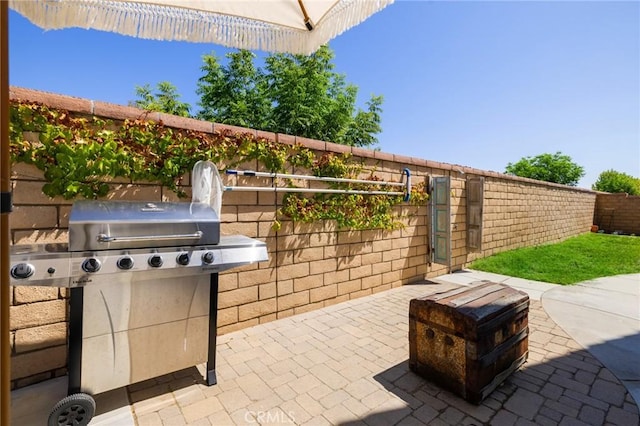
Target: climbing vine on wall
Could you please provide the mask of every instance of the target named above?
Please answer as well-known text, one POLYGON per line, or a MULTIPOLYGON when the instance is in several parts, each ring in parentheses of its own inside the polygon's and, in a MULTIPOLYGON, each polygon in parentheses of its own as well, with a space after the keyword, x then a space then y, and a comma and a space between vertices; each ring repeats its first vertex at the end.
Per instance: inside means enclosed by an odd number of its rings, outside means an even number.
MULTIPOLYGON (((83 198, 95 199, 106 196, 111 189, 109 180, 115 178, 157 182, 175 192, 181 197, 187 196, 181 188, 181 179, 191 171, 197 160, 208 160, 232 168, 239 164, 254 160, 271 172, 283 172, 291 167, 309 170, 316 176, 355 177, 362 169, 361 165, 351 161, 347 155, 327 154, 316 156, 313 151, 300 145, 281 144, 249 133, 239 134, 226 130, 210 133, 174 129, 164 126, 162 122, 139 120, 127 120, 120 124, 98 118, 72 116, 67 111, 50 108, 42 104, 12 101, 10 112, 10 141, 12 161, 32 164, 42 171, 47 182, 41 190, 50 197, 61 196, 66 199, 83 198)), ((284 197, 280 213, 295 221, 336 220, 340 227, 355 229, 395 229, 401 226, 400 217, 393 212, 393 207, 403 202, 401 197, 380 195, 318 194, 312 197, 290 193, 284 197)), ((412 188, 412 202, 417 205, 423 204, 427 197, 425 189, 419 186, 412 188)), ((367 189, 381 190, 375 183, 376 177, 371 173, 372 185, 354 185, 336 184, 336 188, 367 189)))

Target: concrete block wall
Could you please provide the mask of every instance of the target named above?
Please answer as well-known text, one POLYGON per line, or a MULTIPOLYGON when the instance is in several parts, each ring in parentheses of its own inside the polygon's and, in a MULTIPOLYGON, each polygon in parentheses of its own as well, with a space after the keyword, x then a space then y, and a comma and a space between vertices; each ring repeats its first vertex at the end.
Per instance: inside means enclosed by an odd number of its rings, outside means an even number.
POLYGON ((601 229, 607 232, 611 232, 620 231, 627 234, 631 234, 640 235, 640 196, 633 196, 623 193, 612 194, 608 193, 598 193, 596 199, 596 204, 593 221, 601 229))
MULTIPOLYGON (((452 265, 430 264, 428 207, 405 204, 396 207, 396 212, 403 216, 404 229, 393 231, 368 230, 356 231, 341 230, 331 221, 303 224, 284 221, 277 233, 272 227, 282 194, 259 192, 226 192, 223 197, 221 232, 226 235, 240 234, 266 241, 269 253, 270 261, 234 269, 221 274, 218 317, 219 333, 225 333, 334 304, 460 269, 475 258, 522 246, 557 241, 588 231, 592 223, 595 199, 595 192, 534 181, 471 168, 290 136, 239 128, 143 111, 131 108, 12 87, 12 99, 38 102, 85 116, 93 114, 116 122, 127 118, 161 120, 169 126, 207 132, 228 129, 254 133, 281 143, 299 143, 318 152, 349 152, 383 180, 400 181, 404 167, 411 169, 413 184, 426 183, 429 176, 449 176, 451 180, 452 265), (470 254, 466 246, 466 199, 465 184, 467 175, 485 176, 484 224, 483 251, 470 254)), ((12 291, 11 321, 12 355, 12 387, 17 388, 66 373, 66 339, 68 315, 67 291, 63 289, 28 287, 14 287, 12 291)), ((12 170, 14 210, 10 216, 11 244, 67 242, 68 217, 72 201, 59 198, 52 199, 42 194, 43 176, 35 167, 14 163, 12 170)), ((108 198, 118 200, 179 201, 173 192, 153 183, 113 180, 108 198)), ((226 185, 270 185, 258 178, 223 177, 226 185)), ((190 197, 189 175, 182 180, 190 197)), ((239 168, 257 170, 257 164, 246 164, 239 168)), ((288 173, 305 173, 298 169, 288 173)))
MULTIPOLYGON (((451 269, 455 271, 464 267, 475 259, 518 248, 546 243, 558 242, 570 237, 590 231, 596 195, 593 191, 510 176, 458 166, 452 166, 449 171, 445 168, 428 170, 434 176, 451 176, 451 269), (484 176, 483 228, 482 251, 473 253, 467 246, 466 237, 466 176, 484 176)), ((435 274, 443 272, 439 269, 434 269, 435 274)))
POLYGON ((484 224, 486 231, 483 240, 483 249, 482 256, 487 256, 501 251, 545 243, 561 241, 571 236, 589 231, 592 220, 590 213, 594 209, 595 195, 584 190, 552 186, 527 182, 507 181, 490 178, 485 182, 485 209, 484 224))

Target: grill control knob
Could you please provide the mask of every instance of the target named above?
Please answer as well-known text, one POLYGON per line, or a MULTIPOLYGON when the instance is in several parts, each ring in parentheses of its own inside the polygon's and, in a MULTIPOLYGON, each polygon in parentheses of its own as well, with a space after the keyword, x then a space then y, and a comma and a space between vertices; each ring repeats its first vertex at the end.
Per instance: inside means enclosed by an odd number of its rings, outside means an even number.
POLYGON ((202 260, 205 264, 209 264, 213 263, 214 259, 214 253, 211 251, 206 251, 202 256, 202 260))
POLYGON ((24 263, 19 263, 12 267, 10 272, 12 277, 16 279, 25 279, 30 277, 35 273, 35 269, 32 264, 24 263))
POLYGON ((116 264, 118 268, 124 270, 128 270, 132 268, 134 264, 133 260, 131 257, 125 256, 126 257, 122 257, 117 260, 116 264))
POLYGON ((54 274, 56 271, 57 270, 53 267, 49 267, 47 270, 47 273, 52 274, 54 274))
POLYGON ((186 253, 182 253, 177 256, 176 261, 179 265, 188 265, 190 261, 190 257, 188 253, 184 252, 186 253))
POLYGON ((90 273, 94 273, 100 270, 101 266, 101 264, 99 260, 95 258, 89 258, 85 260, 84 260, 82 264, 82 269, 86 272, 90 273))
POLYGON ((162 266, 163 264, 163 260, 161 256, 159 255, 152 255, 148 260, 148 264, 152 267, 157 268, 162 266))

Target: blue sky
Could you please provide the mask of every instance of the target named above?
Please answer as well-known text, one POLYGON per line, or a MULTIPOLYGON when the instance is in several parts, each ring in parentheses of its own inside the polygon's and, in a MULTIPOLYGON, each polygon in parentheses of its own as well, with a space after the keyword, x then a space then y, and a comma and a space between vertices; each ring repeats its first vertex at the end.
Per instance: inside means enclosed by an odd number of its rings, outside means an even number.
MULTIPOLYGON (((347 81, 358 86, 361 105, 373 94, 384 96, 380 149, 387 152, 503 172, 507 164, 528 156, 560 151, 585 168, 586 174, 578 186, 590 188, 602 171, 612 169, 640 177, 640 2, 580 1, 549 2, 543 1, 438 1, 434 2, 400 0, 329 43, 335 54, 336 71, 346 75, 347 81)), ((125 105, 135 98, 135 86, 168 81, 175 85, 185 102, 197 105, 196 87, 204 54, 224 55, 229 50, 214 45, 143 40, 108 33, 78 29, 44 31, 11 10, 10 17, 10 85, 24 87, 125 105)))

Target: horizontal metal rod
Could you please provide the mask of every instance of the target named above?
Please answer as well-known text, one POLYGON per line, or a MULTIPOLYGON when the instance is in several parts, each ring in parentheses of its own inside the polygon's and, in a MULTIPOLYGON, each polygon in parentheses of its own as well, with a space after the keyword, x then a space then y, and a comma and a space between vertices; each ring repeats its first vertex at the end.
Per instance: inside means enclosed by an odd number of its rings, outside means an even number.
POLYGON ((405 202, 410 201, 411 191, 411 174, 409 168, 403 169, 403 177, 406 177, 405 182, 392 182, 328 177, 322 177, 307 175, 300 175, 279 173, 265 172, 230 170, 225 170, 228 175, 245 176, 307 180, 344 183, 356 183, 374 185, 380 185, 404 187, 404 192, 394 191, 359 190, 341 189, 329 189, 313 188, 315 189, 284 187, 247 187, 231 186, 223 188, 226 191, 248 191, 275 192, 321 193, 348 194, 377 195, 391 195, 395 196, 402 195, 405 202))
POLYGON ((246 171, 232 170, 226 170, 226 173, 230 175, 276 178, 292 179, 307 180, 333 182, 342 183, 358 183, 375 185, 396 186, 405 186, 406 184, 402 182, 395 182, 379 181, 360 179, 339 178, 331 177, 321 177, 309 175, 302 175, 278 173, 263 172, 259 172, 247 170, 246 171))
POLYGON ((319 193, 348 194, 375 195, 387 195, 402 196, 407 195, 403 192, 395 191, 378 191, 356 190, 331 189, 315 188, 280 187, 255 187, 233 186, 225 186, 224 191, 243 192, 276 192, 319 193))

